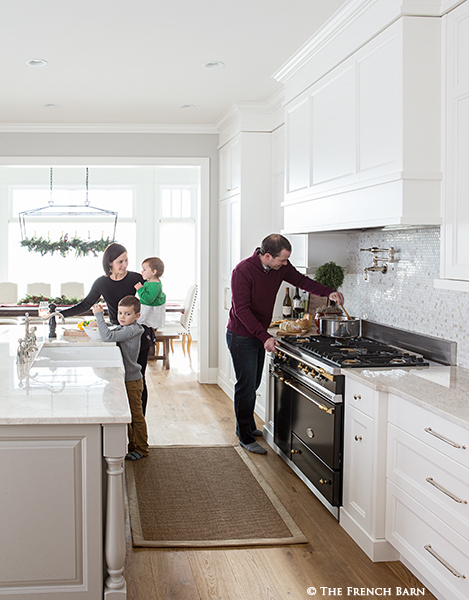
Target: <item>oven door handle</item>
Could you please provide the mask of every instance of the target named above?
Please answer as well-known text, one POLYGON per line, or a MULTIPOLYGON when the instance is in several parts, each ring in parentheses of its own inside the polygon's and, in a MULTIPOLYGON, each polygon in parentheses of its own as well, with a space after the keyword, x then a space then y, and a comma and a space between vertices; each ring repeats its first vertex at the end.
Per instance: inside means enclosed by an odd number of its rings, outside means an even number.
POLYGON ((284 380, 284 383, 291 388, 301 395, 305 397, 305 398, 313 403, 321 410, 327 413, 328 414, 333 415, 335 411, 334 408, 329 408, 326 406, 315 400, 310 396, 306 394, 301 390, 294 385, 292 384, 290 380, 284 380))

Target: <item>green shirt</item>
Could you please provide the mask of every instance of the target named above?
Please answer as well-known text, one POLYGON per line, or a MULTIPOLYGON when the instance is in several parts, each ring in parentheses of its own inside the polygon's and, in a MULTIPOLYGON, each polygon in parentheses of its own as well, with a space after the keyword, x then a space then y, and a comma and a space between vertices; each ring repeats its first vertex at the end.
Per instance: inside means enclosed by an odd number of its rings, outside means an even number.
POLYGON ((166 300, 166 295, 162 290, 162 286, 161 282, 154 282, 146 281, 143 286, 136 291, 142 304, 148 306, 159 306, 165 304, 166 300))

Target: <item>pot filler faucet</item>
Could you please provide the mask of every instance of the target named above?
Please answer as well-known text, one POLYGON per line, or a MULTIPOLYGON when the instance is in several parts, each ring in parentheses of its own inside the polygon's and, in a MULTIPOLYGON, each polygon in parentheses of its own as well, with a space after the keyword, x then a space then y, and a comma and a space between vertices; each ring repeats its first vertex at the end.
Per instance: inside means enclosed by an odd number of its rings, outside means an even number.
POLYGON ((56 318, 57 316, 61 318, 63 323, 65 323, 65 319, 60 312, 56 312, 57 307, 54 303, 49 304, 49 309, 50 313, 48 317, 46 317, 45 321, 49 321, 49 338, 56 338, 57 336, 56 331, 56 327, 57 323, 56 318))
POLYGON ((368 272, 380 272, 384 274, 386 273, 388 268, 385 259, 389 263, 394 263, 394 247, 390 247, 389 249, 381 249, 378 247, 373 247, 365 249, 360 249, 360 251, 365 251, 373 253, 372 262, 372 266, 364 268, 364 278, 366 282, 368 279, 368 272), (387 251, 388 255, 387 259, 378 257, 378 253, 387 251), (377 264, 382 261, 384 263, 381 265, 377 264))

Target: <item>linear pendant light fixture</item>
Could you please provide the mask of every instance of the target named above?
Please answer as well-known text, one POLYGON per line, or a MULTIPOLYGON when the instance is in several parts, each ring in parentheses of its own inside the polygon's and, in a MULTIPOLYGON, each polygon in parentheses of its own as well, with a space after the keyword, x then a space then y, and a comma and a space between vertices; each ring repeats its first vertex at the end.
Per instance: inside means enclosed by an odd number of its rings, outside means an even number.
MULTIPOLYGON (((22 241, 20 245, 25 246, 30 250, 53 252, 49 247, 54 246, 64 256, 59 246, 75 241, 81 247, 87 243, 75 237, 69 242, 67 233, 57 242, 47 242, 43 237, 37 238, 35 233, 31 239, 27 235, 27 226, 28 220, 36 226, 40 223, 47 226, 48 222, 56 222, 62 218, 79 220, 83 222, 110 224, 113 236, 109 235, 104 241, 104 230, 101 240, 89 241, 89 245, 103 246, 104 242, 109 243, 115 240, 118 212, 91 206, 89 199, 89 169, 86 167, 86 186, 84 205, 70 204, 55 205, 53 195, 53 168, 50 166, 49 191, 49 197, 48 206, 19 212, 19 221, 22 241), (38 240, 42 241, 38 247, 38 240)), ((70 249, 76 247, 71 243, 70 249)), ((95 251, 91 246, 89 251, 95 251)))

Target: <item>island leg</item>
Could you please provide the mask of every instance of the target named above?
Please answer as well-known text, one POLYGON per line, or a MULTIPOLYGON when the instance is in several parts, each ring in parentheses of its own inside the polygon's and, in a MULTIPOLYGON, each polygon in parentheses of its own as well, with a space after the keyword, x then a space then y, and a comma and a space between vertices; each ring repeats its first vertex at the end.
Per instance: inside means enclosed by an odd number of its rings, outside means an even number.
POLYGON ((127 596, 126 582, 123 574, 124 570, 126 552, 125 529, 124 480, 124 462, 127 439, 126 426, 118 425, 105 425, 103 429, 104 455, 107 465, 107 489, 105 535, 105 556, 107 571, 104 588, 104 600, 126 600, 127 596), (116 456, 116 452, 123 454, 116 456))

